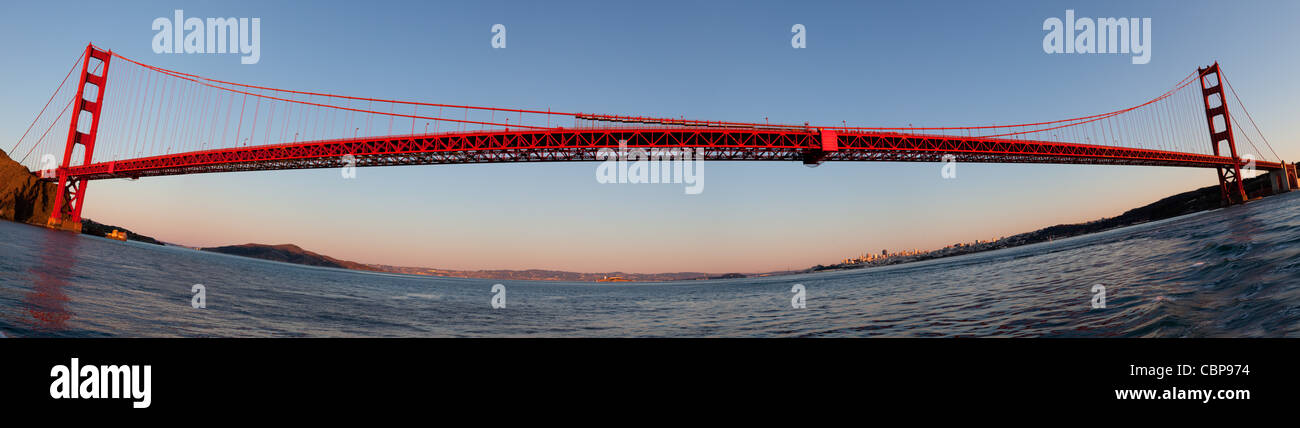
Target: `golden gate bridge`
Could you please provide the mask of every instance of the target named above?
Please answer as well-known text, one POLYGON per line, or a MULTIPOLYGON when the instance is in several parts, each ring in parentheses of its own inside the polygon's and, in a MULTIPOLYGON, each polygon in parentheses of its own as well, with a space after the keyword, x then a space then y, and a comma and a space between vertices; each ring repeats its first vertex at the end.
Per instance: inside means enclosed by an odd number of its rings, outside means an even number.
POLYGON ((735 122, 447 104, 361 97, 282 89, 232 82, 148 65, 91 44, 87 46, 32 123, 8 153, 59 186, 55 206, 47 226, 77 231, 89 180, 225 172, 318 168, 507 162, 596 161, 601 149, 702 149, 706 160, 791 161, 814 165, 829 161, 966 162, 1121 165, 1188 167, 1215 169, 1225 204, 1245 202, 1242 169, 1268 172, 1272 192, 1296 188, 1296 167, 1281 160, 1249 114, 1217 63, 1197 69, 1166 91, 1141 104, 1095 115, 1030 123, 957 127, 869 127, 735 122), (1231 103, 1246 115, 1245 127, 1228 110, 1231 103), (79 69, 74 85, 68 84, 79 69))

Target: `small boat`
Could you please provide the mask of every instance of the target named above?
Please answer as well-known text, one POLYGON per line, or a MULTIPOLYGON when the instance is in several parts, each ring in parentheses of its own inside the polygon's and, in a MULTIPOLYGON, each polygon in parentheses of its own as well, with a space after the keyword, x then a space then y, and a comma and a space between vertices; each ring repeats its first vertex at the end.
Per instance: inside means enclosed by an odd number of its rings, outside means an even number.
POLYGON ((107 238, 122 241, 127 241, 128 237, 126 232, 115 229, 109 233, 105 235, 107 238))
POLYGON ((597 282, 630 282, 631 280, 624 278, 620 276, 605 276, 601 279, 597 280, 597 282))

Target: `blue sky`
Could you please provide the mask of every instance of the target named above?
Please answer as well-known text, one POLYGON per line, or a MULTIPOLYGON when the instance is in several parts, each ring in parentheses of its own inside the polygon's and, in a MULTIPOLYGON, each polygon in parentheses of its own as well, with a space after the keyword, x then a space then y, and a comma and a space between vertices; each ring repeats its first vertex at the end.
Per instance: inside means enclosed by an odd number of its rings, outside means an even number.
MULTIPOLYGON (((1300 6, 1293 2, 1077 2, 310 2, 167 1, 118 3, 4 3, 2 37, 10 42, 8 66, 0 69, 6 102, 0 105, 0 141, 15 142, 87 41, 150 64, 232 81, 301 90, 447 103, 742 121, 840 123, 873 126, 975 125, 1050 120, 1109 111, 1149 100, 1200 66, 1218 61, 1283 159, 1300 159, 1293 116, 1300 83, 1292 77, 1300 32, 1291 28, 1300 6), (234 55, 158 55, 150 49, 152 19, 170 16, 178 8, 191 17, 258 17, 262 20, 261 62, 242 66, 234 55), (1150 64, 1132 65, 1127 55, 1047 55, 1042 51, 1043 19, 1064 16, 1066 8, 1088 17, 1151 17, 1153 38, 1150 64), (791 49, 789 28, 799 22, 807 27, 807 49, 791 49), (508 48, 492 50, 490 26, 507 25, 508 48)), ((588 271, 766 271, 828 263, 869 250, 936 247, 1113 215, 1177 192, 1216 183, 1213 171, 1166 168, 1039 165, 958 165, 958 180, 941 180, 939 164, 830 163, 811 170, 795 163, 707 163, 705 193, 687 196, 674 185, 598 185, 592 163, 435 166, 361 169, 356 180, 340 180, 335 170, 259 172, 92 182, 84 215, 180 244, 294 243, 336 257, 364 262, 454 268, 548 268, 588 271)))

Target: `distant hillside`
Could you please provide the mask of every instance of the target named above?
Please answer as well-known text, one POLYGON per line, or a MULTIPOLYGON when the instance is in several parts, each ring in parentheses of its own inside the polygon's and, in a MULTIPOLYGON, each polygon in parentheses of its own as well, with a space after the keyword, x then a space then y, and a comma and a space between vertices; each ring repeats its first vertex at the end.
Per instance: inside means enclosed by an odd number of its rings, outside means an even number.
POLYGON ((249 243, 251 244, 216 247, 200 248, 200 250, 261 259, 297 264, 369 271, 380 271, 380 269, 363 264, 334 258, 305 250, 293 244, 270 245, 249 243))
MULTIPOLYGON (((1222 193, 1218 184, 1198 189, 1173 195, 1144 206, 1129 210, 1118 216, 1081 223, 1056 225, 999 239, 995 241, 957 247, 949 247, 916 255, 893 258, 877 262, 861 263, 843 263, 813 266, 805 271, 810 272, 827 270, 854 269, 883 265, 891 265, 994 250, 1044 242, 1171 218, 1197 212, 1222 207, 1222 193)), ((1272 195, 1268 174, 1242 181, 1249 199, 1264 197, 1272 195)))
MULTIPOLYGON (((1031 232, 1021 234, 1006 238, 1013 245, 1020 245, 1102 231, 1120 227, 1166 219, 1197 212, 1222 207, 1222 194, 1218 184, 1173 195, 1144 206, 1129 210, 1118 216, 1085 223, 1056 225, 1031 232)), ((1242 184, 1251 199, 1270 195, 1268 175, 1245 179, 1242 184)))
POLYGON ((718 276, 697 272, 682 272, 649 274, 614 272, 596 273, 587 273, 538 269, 520 270, 452 270, 421 267, 412 267, 381 265, 371 265, 338 259, 305 250, 293 244, 271 245, 251 244, 203 248, 199 250, 297 264, 369 271, 434 276, 507 280, 537 280, 587 282, 593 282, 608 276, 617 276, 632 281, 672 281, 729 278, 742 278, 746 275, 735 273, 718 276))
MULTIPOLYGON (((419 267, 412 267, 377 265, 372 265, 378 269, 387 272, 409 274, 467 278, 497 279, 504 280, 538 280, 584 282, 593 282, 608 276, 617 276, 630 281, 649 282, 689 280, 696 280, 710 278, 711 274, 696 272, 681 272, 646 274, 640 273, 606 272, 591 273, 536 269, 520 270, 453 270, 419 267)), ((745 275, 733 273, 721 276, 729 278, 744 277, 745 275)))

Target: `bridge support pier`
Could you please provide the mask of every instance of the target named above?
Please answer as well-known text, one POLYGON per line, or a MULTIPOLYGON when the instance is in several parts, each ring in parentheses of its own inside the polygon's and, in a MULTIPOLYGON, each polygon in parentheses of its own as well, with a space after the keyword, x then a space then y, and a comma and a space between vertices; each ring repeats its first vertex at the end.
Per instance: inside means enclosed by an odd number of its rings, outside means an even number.
POLYGON ((112 56, 111 52, 97 49, 89 43, 82 58, 82 70, 74 101, 74 113, 70 119, 70 126, 61 164, 57 170, 58 186, 54 206, 46 225, 50 229, 81 232, 81 214, 87 183, 86 179, 70 179, 68 174, 75 148, 79 143, 83 148, 82 166, 92 163, 97 132, 101 116, 100 112, 105 93, 109 67, 112 56), (89 114, 90 123, 85 134, 79 128, 83 114, 89 114), (93 74, 95 70, 89 67, 92 59, 103 62, 98 75, 93 74), (85 99, 87 85, 93 88, 96 98, 92 101, 85 99))
POLYGON ((1289 169, 1285 163, 1282 169, 1275 170, 1268 173, 1271 189, 1273 194, 1285 193, 1293 190, 1292 183, 1295 179, 1292 175, 1294 172, 1294 168, 1293 164, 1289 169))

